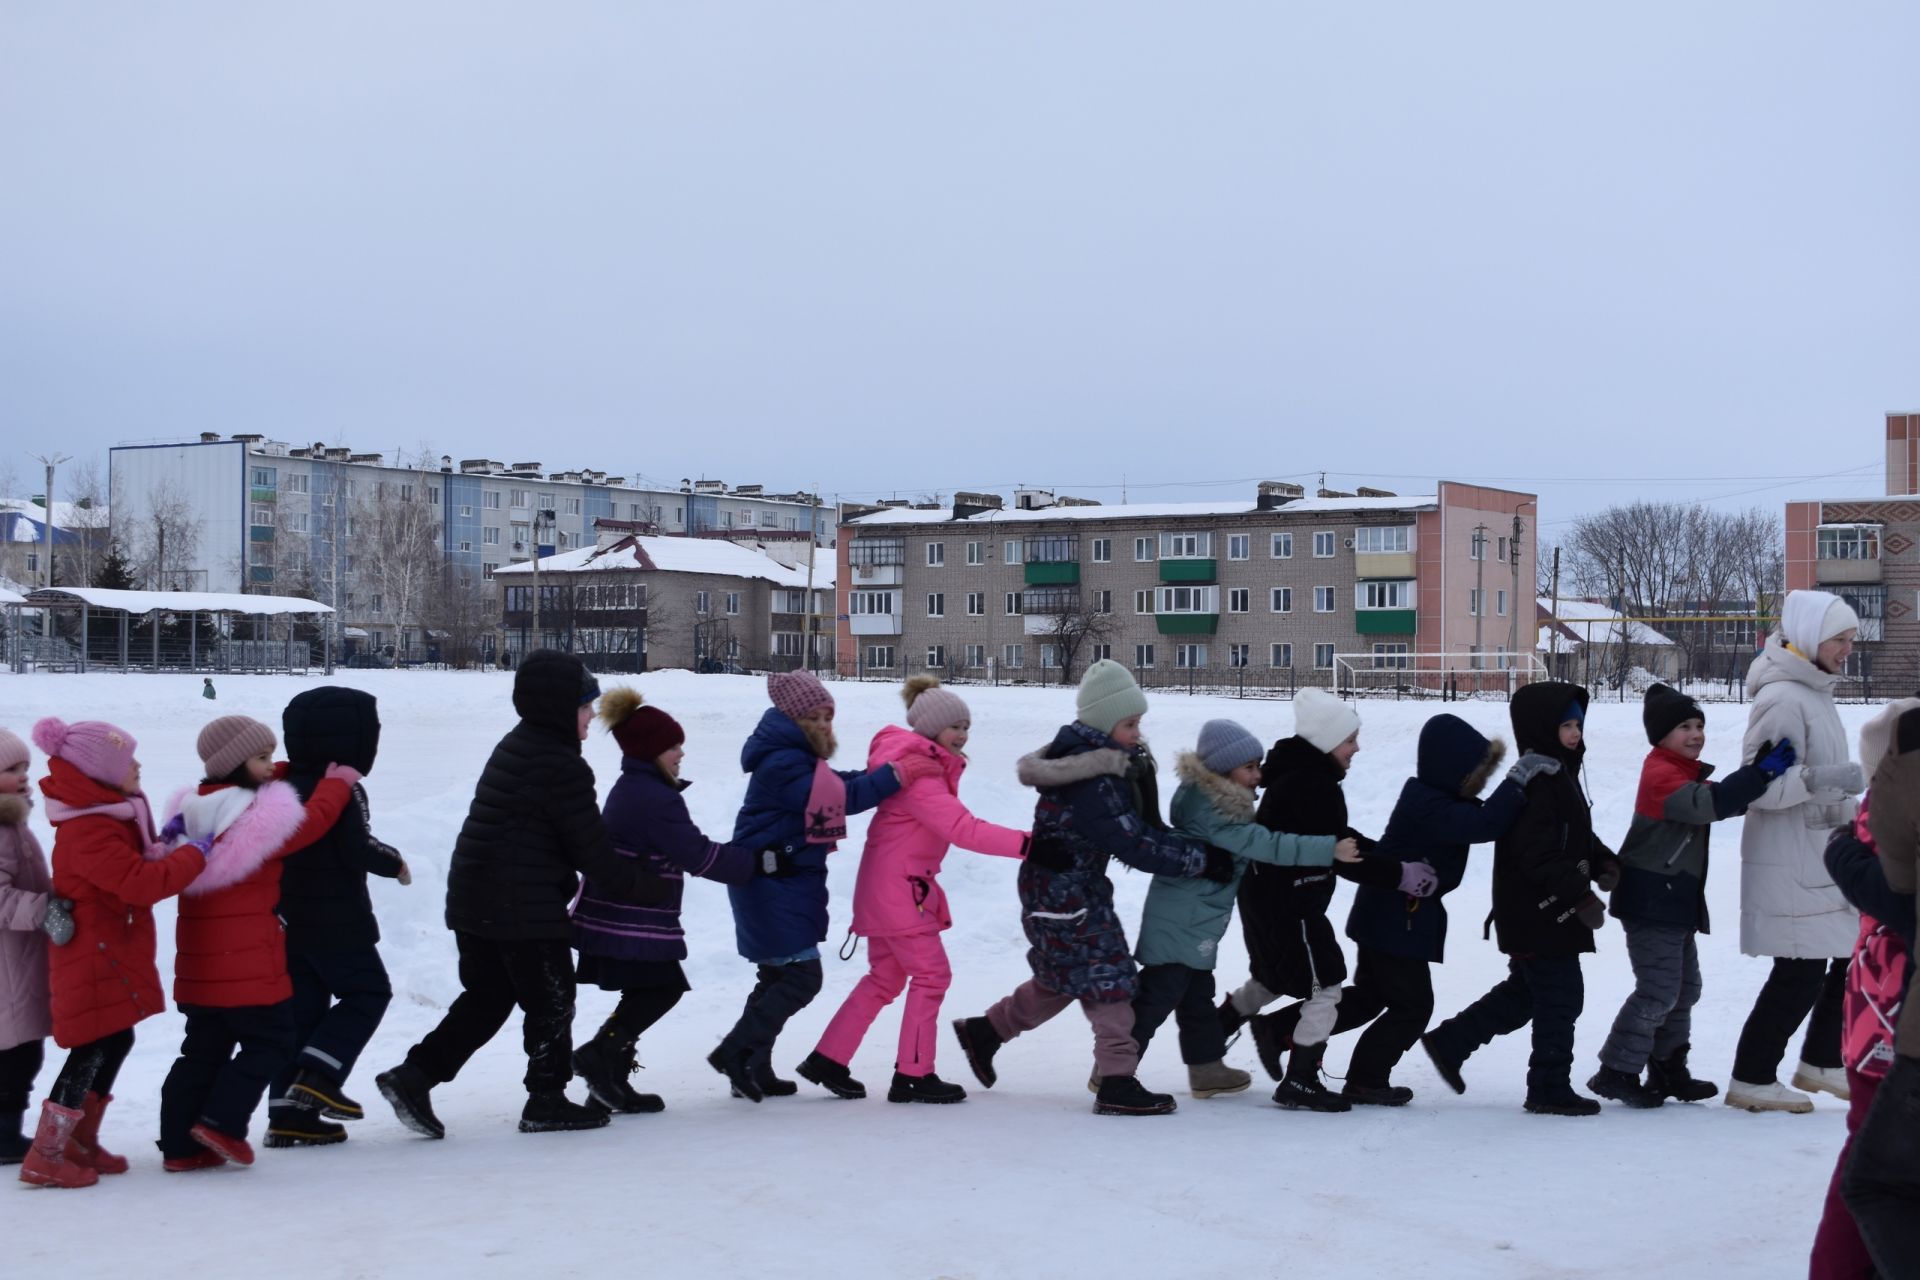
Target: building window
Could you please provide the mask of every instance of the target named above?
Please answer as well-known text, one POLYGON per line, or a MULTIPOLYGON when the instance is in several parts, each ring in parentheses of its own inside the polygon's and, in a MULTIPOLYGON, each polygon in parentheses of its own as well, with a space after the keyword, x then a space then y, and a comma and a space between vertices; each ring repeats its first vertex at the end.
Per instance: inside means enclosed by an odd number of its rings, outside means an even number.
POLYGON ((984 543, 979 541, 968 541, 966 545, 966 564, 971 565, 980 565, 984 563, 984 543))
POLYGON ((251 483, 254 488, 276 488, 276 470, 272 468, 263 468, 257 467, 251 469, 251 483))
POLYGON ((1334 645, 1330 643, 1321 643, 1314 646, 1314 668, 1322 670, 1331 670, 1334 664, 1334 645))
POLYGON ((497 563, 488 562, 482 564, 483 580, 491 580, 499 566, 497 563))
POLYGON ((1289 669, 1293 666, 1292 643, 1271 643, 1270 648, 1270 667, 1277 669, 1289 669))
POLYGON ((710 593, 706 591, 697 591, 695 595, 695 603, 696 613, 704 615, 710 612, 710 593))
POLYGON ((1335 533, 1331 531, 1315 531, 1312 537, 1312 553, 1315 558, 1332 558, 1335 554, 1335 533))
POLYGON ((1250 592, 1248 588, 1233 588, 1228 591, 1228 613, 1249 613, 1250 592))
POLYGON ((894 665, 894 647, 890 645, 876 645, 868 645, 866 652, 866 667, 870 669, 891 669, 894 665))
POLYGON ((926 666, 930 669, 943 669, 946 665, 946 656, 944 646, 935 645, 927 647, 926 656, 926 666))
POLYGON ((1237 534, 1228 536, 1228 559, 1244 561, 1250 559, 1250 535, 1242 534, 1237 534))
POLYGON ((1476 561, 1484 559, 1486 535, 1483 527, 1474 529, 1470 541, 1469 558, 1476 561))
POLYGON ((1026 561, 1030 563, 1060 563, 1077 562, 1079 553, 1079 539, 1076 535, 1049 535, 1026 539, 1024 547, 1026 561))
POLYGON ((1409 664, 1409 649, 1407 643, 1375 643, 1372 647, 1372 665, 1374 669, 1406 669, 1409 664))
POLYGON ((876 538, 863 537, 853 539, 849 544, 849 564, 858 567, 905 565, 905 541, 900 538, 876 538))
POLYGON ((1135 644, 1135 651, 1134 666, 1139 669, 1152 669, 1155 664, 1155 646, 1151 643, 1135 644))
POLYGON ((969 592, 966 597, 966 613, 970 616, 983 616, 985 612, 984 602, 985 596, 982 592, 969 592))
POLYGON ((1330 586, 1315 586, 1314 591, 1314 612, 1319 613, 1333 613, 1335 609, 1335 589, 1330 586))
POLYGON ((1205 668, 1208 660, 1207 647, 1204 643, 1189 643, 1176 644, 1176 667, 1180 669, 1205 668))
POLYGON ((932 618, 939 618, 944 617, 944 593, 929 593, 927 597, 927 617, 932 618))
POLYGON ((33 574, 38 572, 38 555, 37 551, 28 551, 25 557, 25 566, 28 573, 33 574))
POLYGON ((938 542, 930 542, 925 545, 926 563, 929 567, 944 566, 944 543, 938 542))
POLYGON ((1228 645, 1228 666, 1238 668, 1247 668, 1250 664, 1250 645, 1244 643, 1228 645))
POLYGON ((1291 558, 1293 554, 1293 536, 1291 532, 1276 532, 1271 534, 1270 549, 1271 558, 1280 559, 1291 558))
POLYGON ((1508 558, 1508 538, 1505 536, 1499 536, 1496 541, 1496 545, 1497 559, 1504 564, 1508 558))
POLYGON ((582 505, 580 497, 570 497, 565 500, 564 509, 564 514, 577 515, 581 514, 582 505))
POLYGON ((1009 565, 1017 565, 1023 563, 1024 557, 1024 545, 1022 541, 1017 539, 1008 539, 1003 544, 1003 563, 1009 565))
POLYGON ((1005 615, 1010 616, 1016 616, 1023 613, 1023 593, 1017 592, 1007 592, 1005 598, 1005 615))
POLYGON ((986 648, 984 644, 967 644, 965 648, 965 666, 969 668, 984 668, 986 664, 986 648))
POLYGON ((499 490, 487 490, 482 493, 482 509, 496 510, 500 509, 502 496, 499 490))
POLYGON ((777 657, 796 658, 804 656, 803 635, 798 632, 774 632, 771 637, 773 655, 777 657))
POLYGON ((1208 614, 1218 612, 1218 586, 1177 586, 1167 586, 1160 588, 1158 612, 1165 614, 1184 613, 1208 614))
POLYGON ((725 592, 725 613, 732 616, 738 616, 741 611, 741 592, 725 592))
MULTIPOLYGON (((889 590, 857 590, 849 593, 849 615, 891 615, 896 612, 895 603, 896 593, 889 590)), ((705 610, 704 591, 701 595, 701 612, 705 610)))
POLYGON ((1134 561, 1139 562, 1149 562, 1154 560, 1154 539, 1150 537, 1136 537, 1134 544, 1134 561))
MULTIPOLYGON (((426 492, 428 504, 435 506, 441 505, 442 497, 440 489, 435 487, 429 487, 426 492)), ((304 481, 304 476, 300 478, 304 481)))
POLYGON ((1151 588, 1134 591, 1134 613, 1144 615, 1151 615, 1154 611, 1155 592, 1151 588))
POLYGON ((529 506, 530 496, 529 491, 522 489, 509 489, 509 507, 517 509, 524 509, 529 506))
POLYGON ((1277 587, 1270 590, 1270 611, 1277 614, 1291 613, 1292 609, 1292 587, 1277 587))
POLYGON ((251 508, 251 524, 256 527, 270 527, 274 525, 274 508, 256 506, 251 508))
POLYGON ((304 512, 289 512, 282 520, 283 526, 291 532, 300 533, 307 533, 309 529, 309 514, 304 512))
POLYGON ((1094 613, 1103 615, 1112 613, 1112 590, 1098 590, 1090 593, 1091 606, 1094 613))
POLYGON ((462 552, 471 552, 473 548, 473 543, 469 540, 461 540, 458 544, 458 549, 462 552))
POLYGON ((1040 664, 1043 669, 1056 669, 1060 665, 1058 659, 1058 646, 1053 643, 1043 643, 1040 647, 1040 664))
POLYGON ((1107 643, 1092 645, 1090 649, 1091 661, 1111 660, 1112 654, 1112 645, 1107 643))
POLYGON ((482 529, 482 545, 498 545, 501 540, 501 530, 497 527, 489 526, 482 529))
POLYGON ((1212 532, 1193 533, 1164 533, 1160 535, 1160 554, 1162 558, 1171 559, 1209 558, 1213 555, 1212 532))
POLYGON ((1852 524, 1848 525, 1822 525, 1817 530, 1816 558, 1826 560, 1876 560, 1880 558, 1881 527, 1877 525, 1852 524))
POLYGON ((1506 617, 1508 612, 1507 590, 1500 589, 1496 591, 1496 616, 1506 617))
POLYGON ((1093 562, 1103 563, 1110 562, 1112 558, 1112 540, 1108 538, 1096 538, 1091 540, 1091 558, 1093 562))
POLYGON ((460 517, 463 519, 473 519, 474 509, 471 505, 462 505, 460 508, 460 517))
POLYGON ((1002 666, 1008 668, 1017 669, 1024 666, 1024 645, 1020 643, 1009 643, 1003 645, 1002 666))
POLYGON ((290 474, 282 487, 283 491, 291 493, 309 493, 309 477, 304 474, 290 474))
POLYGON ((1468 616, 1482 616, 1481 592, 1477 589, 1468 589, 1468 616))
POLYGON ((1355 552, 1368 554, 1403 553, 1411 550, 1413 529, 1408 526, 1364 526, 1357 529, 1355 535, 1355 552))
POLYGON ((1355 587, 1355 608, 1363 610, 1376 610, 1385 609, 1400 610, 1413 608, 1413 582, 1405 580, 1369 581, 1357 583, 1355 587))

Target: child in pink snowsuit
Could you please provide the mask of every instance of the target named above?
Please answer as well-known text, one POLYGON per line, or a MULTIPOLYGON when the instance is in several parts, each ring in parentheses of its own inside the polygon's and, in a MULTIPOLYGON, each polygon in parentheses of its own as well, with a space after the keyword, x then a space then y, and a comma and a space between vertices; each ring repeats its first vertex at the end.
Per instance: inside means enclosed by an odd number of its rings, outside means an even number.
POLYGON ((952 972, 939 934, 952 926, 946 896, 936 879, 950 845, 1000 857, 1023 858, 1029 835, 974 818, 956 794, 967 759, 962 753, 971 726, 967 704, 929 675, 912 677, 903 688, 909 729, 889 725, 870 744, 869 769, 913 754, 931 759, 940 766, 881 803, 869 828, 855 886, 852 932, 867 938, 870 967, 829 1023, 809 1061, 824 1059, 828 1075, 844 1076, 866 1031, 882 1010, 907 990, 894 1074, 887 1097, 890 1102, 953 1103, 966 1099, 963 1087, 941 1080, 934 1072, 938 1015, 952 972))

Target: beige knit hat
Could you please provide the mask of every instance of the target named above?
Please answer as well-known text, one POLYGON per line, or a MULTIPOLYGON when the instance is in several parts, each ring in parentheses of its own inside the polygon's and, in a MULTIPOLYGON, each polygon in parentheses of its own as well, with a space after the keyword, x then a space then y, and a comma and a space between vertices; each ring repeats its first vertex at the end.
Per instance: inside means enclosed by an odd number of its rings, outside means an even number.
POLYGON ((208 779, 215 780, 223 779, 251 757, 276 749, 278 739, 267 725, 245 716, 233 715, 217 718, 205 726, 198 737, 197 748, 208 779))

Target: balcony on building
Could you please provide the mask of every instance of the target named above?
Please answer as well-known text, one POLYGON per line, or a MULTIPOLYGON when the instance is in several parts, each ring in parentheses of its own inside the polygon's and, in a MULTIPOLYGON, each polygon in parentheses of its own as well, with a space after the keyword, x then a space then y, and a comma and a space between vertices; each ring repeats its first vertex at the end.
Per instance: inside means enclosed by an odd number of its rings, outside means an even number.
POLYGON ((1362 635, 1411 635, 1415 633, 1417 616, 1415 600, 1416 582, 1409 577, 1394 579, 1363 580, 1355 584, 1355 631, 1362 635))
POLYGON ((1355 578, 1362 580, 1385 579, 1410 579, 1417 576, 1413 527, 1405 525, 1383 525, 1379 526, 1363 526, 1355 530, 1352 545, 1354 553, 1355 578))
POLYGON ((904 537, 854 537, 848 544, 850 585, 857 587, 898 586, 903 584, 906 558, 906 546, 904 537))
POLYGON ((1217 586, 1174 585, 1160 587, 1156 603, 1155 620, 1158 633, 1162 635, 1211 635, 1217 631, 1219 616, 1219 590, 1217 586))
POLYGON ((1169 532, 1161 534, 1159 540, 1159 577, 1163 583, 1209 583, 1217 579, 1217 563, 1214 556, 1213 535, 1210 531, 1195 532, 1169 532))
POLYGON ((1857 524, 1823 524, 1816 528, 1816 581, 1820 586, 1849 584, 1876 584, 1882 582, 1881 547, 1882 525, 1861 523, 1857 524))
POLYGON ((1050 586, 1076 584, 1080 581, 1079 538, 1078 534, 1046 534, 1025 539, 1024 582, 1030 586, 1050 586))
POLYGON ((1062 615, 1073 614, 1081 608, 1081 592, 1077 584, 1073 585, 1030 588, 1022 593, 1022 619, 1023 633, 1032 636, 1052 634, 1058 630, 1062 615))

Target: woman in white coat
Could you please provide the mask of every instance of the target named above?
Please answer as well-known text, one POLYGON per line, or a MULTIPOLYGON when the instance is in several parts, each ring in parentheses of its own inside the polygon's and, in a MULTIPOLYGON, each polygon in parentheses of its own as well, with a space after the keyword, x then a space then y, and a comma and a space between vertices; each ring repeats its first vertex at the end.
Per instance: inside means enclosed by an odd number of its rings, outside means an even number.
POLYGON ((1847 965, 1858 930, 1858 918, 1825 869, 1823 853, 1831 831, 1852 821, 1865 783, 1834 705, 1832 694, 1855 638, 1859 618, 1843 600, 1827 592, 1794 591, 1784 601, 1781 619, 1749 671, 1747 690, 1753 700, 1742 755, 1749 763, 1762 744, 1790 738, 1798 750, 1798 765, 1771 784, 1745 815, 1741 846, 1741 949, 1744 954, 1774 957, 1773 967, 1742 1030, 1726 1103, 1749 1110, 1812 1111, 1812 1098, 1799 1090, 1823 1090, 1843 1099, 1848 1093, 1840 1049, 1841 1010, 1847 965), (1812 1013, 1792 1086, 1781 1085, 1776 1076, 1790 1039, 1812 1013))

